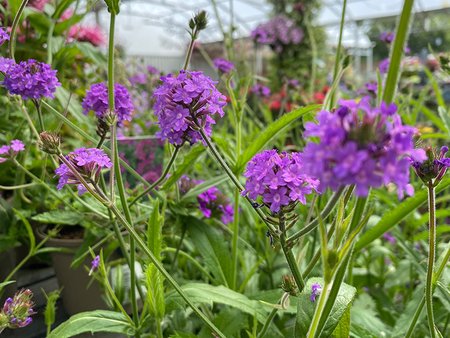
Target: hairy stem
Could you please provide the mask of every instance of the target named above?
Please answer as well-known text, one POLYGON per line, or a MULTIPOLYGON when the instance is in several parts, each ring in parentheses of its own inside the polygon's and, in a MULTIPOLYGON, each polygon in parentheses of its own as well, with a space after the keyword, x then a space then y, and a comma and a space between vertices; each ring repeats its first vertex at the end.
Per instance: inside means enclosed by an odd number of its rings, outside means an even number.
POLYGON ((428 198, 429 220, 429 248, 428 263, 426 283, 425 292, 425 296, 427 313, 428 323, 430 334, 432 338, 436 337, 433 308, 432 297, 433 299, 433 277, 435 257, 436 248, 436 226, 435 203, 435 192, 433 183, 430 181, 428 185, 428 198))

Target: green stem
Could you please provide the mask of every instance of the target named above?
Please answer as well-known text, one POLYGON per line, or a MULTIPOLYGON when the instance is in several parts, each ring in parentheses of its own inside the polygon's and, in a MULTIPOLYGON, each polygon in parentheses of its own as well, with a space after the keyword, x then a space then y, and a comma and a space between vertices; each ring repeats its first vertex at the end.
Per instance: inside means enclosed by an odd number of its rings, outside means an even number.
MULTIPOLYGON (((416 324, 419 318, 425 304, 425 295, 424 295, 414 314, 413 319, 411 322, 407 332, 405 336, 405 338, 407 338, 411 337, 414 330, 416 324)), ((449 246, 443 260, 442 261, 436 272, 436 276, 435 278, 436 282, 439 280, 446 266, 448 261, 450 258, 450 246, 449 246)), ((433 292, 434 290, 436 285, 434 283, 433 288, 433 292)))
POLYGON ((43 119, 42 113, 39 101, 35 100, 33 100, 34 105, 35 105, 38 116, 39 125, 40 129, 41 132, 45 131, 45 129, 43 119))
POLYGON ((335 206, 341 197, 346 187, 341 188, 333 194, 320 214, 320 215, 296 233, 287 238, 287 242, 289 246, 292 246, 296 240, 307 234, 316 228, 319 222, 319 219, 325 220, 333 210, 335 206))
POLYGON ((280 243, 284 254, 295 281, 299 292, 301 292, 305 285, 303 278, 301 274, 294 256, 290 248, 287 246, 286 239, 285 218, 282 213, 279 218, 279 228, 281 232, 280 237, 280 243))
MULTIPOLYGON (((341 55, 342 44, 343 30, 345 22, 345 17, 347 5, 347 0, 343 0, 343 5, 342 9, 340 25, 338 42, 334 67, 333 76, 333 82, 335 81, 338 75, 339 67, 339 66, 341 62, 341 55)), ((330 99, 330 104, 331 108, 334 104, 335 98, 335 94, 334 92, 332 96, 330 99)))
MULTIPOLYGON (((224 170, 233 183, 239 190, 241 192, 245 189, 237 177, 234 174, 228 165, 217 150, 214 145, 209 138, 204 132, 203 128, 199 128, 199 133, 200 133, 208 148, 213 156, 224 170)), ((257 213, 260 218, 266 225, 273 234, 277 234, 277 231, 273 225, 268 222, 266 217, 263 212, 259 209, 254 207, 252 200, 248 196, 244 196, 244 198, 251 206, 257 213)))
POLYGON ((53 19, 50 25, 47 37, 47 64, 51 65, 52 64, 53 54, 53 50, 52 52, 53 46, 53 34, 56 23, 53 19))
POLYGON ((15 60, 15 43, 17 27, 18 25, 22 14, 29 1, 30 0, 23 0, 14 18, 11 28, 10 38, 9 45, 9 57, 14 60, 15 60))
POLYGON ((405 0, 399 22, 397 28, 389 62, 389 70, 385 82, 385 86, 383 94, 383 101, 390 104, 394 98, 401 71, 401 59, 403 55, 405 43, 408 37, 410 21, 414 0, 405 0))
POLYGON ((429 246, 428 265, 426 282, 425 295, 427 313, 428 323, 430 334, 432 338, 436 337, 432 299, 433 297, 433 277, 435 257, 436 247, 436 226, 435 203, 435 191, 433 183, 430 181, 428 185, 428 198, 429 220, 429 246))
POLYGON ((157 187, 160 183, 164 181, 168 174, 179 152, 180 148, 179 146, 176 146, 174 151, 169 161, 160 177, 154 182, 146 189, 131 201, 129 205, 130 207, 136 203, 137 201, 157 187))
POLYGON ((314 338, 319 335, 319 324, 321 316, 326 304, 330 290, 329 291, 330 287, 332 284, 330 284, 325 281, 319 298, 318 303, 315 309, 310 328, 309 329, 306 337, 309 338, 314 338))
MULTIPOLYGON (((133 223, 127 200, 121 172, 116 133, 117 124, 115 120, 111 128, 111 150, 113 158, 113 168, 111 171, 111 181, 110 185, 111 189, 111 201, 115 201, 114 194, 114 176, 115 174, 121 204, 127 221, 132 227, 133 223)), ((108 53, 108 97, 109 109, 113 112, 115 112, 114 84, 114 44, 115 22, 115 13, 111 10, 110 17, 109 44, 108 53)), ((133 320, 137 330, 140 326, 140 319, 138 309, 135 283, 136 285, 135 256, 136 252, 135 241, 133 237, 130 237, 130 257, 129 261, 130 275, 130 296, 132 308, 133 320)), ((135 336, 139 338, 140 336, 139 332, 136 332, 135 336)))
POLYGON ((264 325, 259 333, 258 332, 257 338, 263 338, 265 335, 270 326, 270 325, 278 311, 278 308, 274 308, 270 313, 265 322, 264 325))
MULTIPOLYGON (((235 290, 237 286, 238 257, 238 253, 239 225, 239 211, 240 191, 237 187, 234 192, 234 215, 233 224, 232 245, 232 268, 231 289, 235 290)), ((236 122, 236 162, 240 161, 239 160, 241 148, 241 125, 240 120, 235 112, 236 122)))
POLYGON ((184 63, 183 70, 187 70, 187 69, 189 65, 193 50, 194 45, 198 32, 195 27, 194 30, 191 34, 191 39, 184 63))
POLYGON ((224 334, 200 311, 186 294, 175 280, 167 271, 158 259, 154 255, 151 250, 147 247, 145 243, 132 226, 130 225, 117 208, 116 206, 109 204, 109 206, 117 218, 124 226, 136 242, 137 244, 160 272, 164 277, 172 286, 183 299, 199 317, 215 334, 222 338, 226 338, 224 334))

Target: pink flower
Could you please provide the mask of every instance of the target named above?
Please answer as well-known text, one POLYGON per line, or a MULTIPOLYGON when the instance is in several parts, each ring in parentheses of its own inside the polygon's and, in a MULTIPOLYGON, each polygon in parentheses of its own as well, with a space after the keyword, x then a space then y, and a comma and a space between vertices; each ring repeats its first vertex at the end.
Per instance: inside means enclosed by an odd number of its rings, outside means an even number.
POLYGON ((68 36, 70 42, 74 40, 82 42, 88 42, 95 46, 101 46, 106 44, 106 39, 104 34, 100 26, 87 26, 75 25, 70 28, 68 36))

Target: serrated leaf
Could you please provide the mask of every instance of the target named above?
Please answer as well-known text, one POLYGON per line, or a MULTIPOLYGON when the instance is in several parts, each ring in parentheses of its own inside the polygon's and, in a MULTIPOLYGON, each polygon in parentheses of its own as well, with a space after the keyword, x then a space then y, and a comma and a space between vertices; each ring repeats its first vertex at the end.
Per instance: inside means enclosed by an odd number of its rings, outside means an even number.
POLYGON ((83 333, 89 332, 93 333, 100 332, 108 332, 124 334, 130 336, 134 335, 135 330, 131 323, 128 320, 123 313, 103 310, 95 310, 97 311, 92 311, 80 313, 73 316, 59 326, 48 335, 47 338, 68 338, 83 333))
MULTIPOLYGON (((363 234, 355 245, 355 250, 358 251, 365 247, 373 241, 381 236, 390 229, 395 226, 407 216, 421 206, 427 201, 427 191, 423 188, 420 192, 416 192, 414 196, 407 199, 396 206, 396 207, 385 213, 378 223, 363 234)), ((440 184, 435 188, 436 194, 437 194, 450 186, 450 178, 446 178, 440 182, 440 184)))
MULTIPOLYGON (((215 286, 203 283, 189 283, 182 286, 181 287, 187 296, 196 304, 208 304, 217 303, 227 305, 240 310, 240 311, 256 317, 256 318, 260 323, 264 323, 271 308, 262 306, 259 301, 250 299, 246 296, 223 286, 215 286)), ((180 296, 175 291, 171 291, 166 298, 168 309, 173 309, 180 306, 184 306, 184 303, 180 296)))
POLYGON ((376 309, 376 305, 374 300, 367 294, 361 294, 355 301, 352 307, 351 312, 351 327, 358 327, 364 329, 365 332, 371 336, 375 336, 375 337, 383 332, 386 333, 387 331, 386 325, 379 319, 376 309))
MULTIPOLYGON (((297 303, 297 312, 295 330, 295 337, 300 338, 305 337, 309 329, 315 310, 318 299, 318 297, 316 298, 316 302, 312 302, 310 298, 312 291, 312 284, 317 283, 323 287, 324 283, 323 278, 317 278, 315 277, 308 280, 301 294, 299 295, 297 303)), ((345 314, 350 308, 353 300, 356 294, 356 288, 347 284, 342 283, 340 288, 334 305, 322 331, 319 337, 330 337, 337 326, 345 314)))
POLYGON ((244 168, 247 163, 253 156, 259 152, 273 139, 281 132, 285 130, 288 127, 296 120, 308 113, 316 110, 320 108, 320 105, 312 105, 296 109, 284 115, 275 121, 271 123, 261 132, 257 138, 252 141, 249 147, 245 150, 236 166, 238 171, 241 172, 244 168))
POLYGON ((33 216, 32 219, 41 223, 49 224, 62 225, 79 225, 83 220, 83 215, 80 213, 69 211, 57 210, 46 212, 33 216))
POLYGON ((350 327, 350 306, 345 312, 332 334, 331 337, 334 338, 347 338, 349 337, 350 327))
POLYGON ((184 156, 183 161, 180 165, 177 165, 177 169, 173 172, 169 178, 163 185, 161 189, 166 190, 179 180, 180 177, 187 172, 187 171, 196 161, 201 154, 205 151, 205 147, 199 145, 197 146, 191 147, 190 151, 184 156))

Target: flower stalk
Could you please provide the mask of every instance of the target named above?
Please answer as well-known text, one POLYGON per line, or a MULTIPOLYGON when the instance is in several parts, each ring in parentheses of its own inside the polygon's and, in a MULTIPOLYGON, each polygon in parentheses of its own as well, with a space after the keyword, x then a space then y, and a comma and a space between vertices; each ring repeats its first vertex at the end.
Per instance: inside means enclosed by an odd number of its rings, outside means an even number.
POLYGON ((435 213, 436 209, 435 204, 435 191, 434 184, 430 181, 427 186, 428 192, 429 225, 429 250, 425 294, 425 295, 428 323, 431 338, 436 338, 436 333, 435 329, 433 307, 433 278, 435 258, 436 248, 436 217, 435 213))

